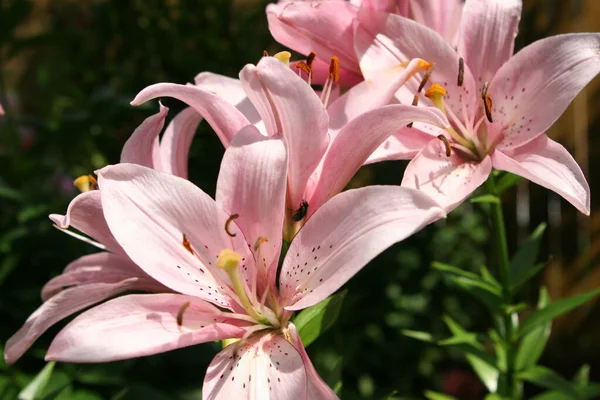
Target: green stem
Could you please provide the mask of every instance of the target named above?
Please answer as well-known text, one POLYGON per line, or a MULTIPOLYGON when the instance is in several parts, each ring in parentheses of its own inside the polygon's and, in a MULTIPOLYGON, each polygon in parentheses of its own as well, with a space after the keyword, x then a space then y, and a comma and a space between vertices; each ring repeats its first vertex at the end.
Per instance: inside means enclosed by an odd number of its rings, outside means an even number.
MULTIPOLYGON (((499 273, 502 290, 504 305, 508 306, 512 304, 512 294, 510 282, 510 265, 502 205, 500 201, 496 203, 490 203, 490 214, 494 239, 496 248, 496 256, 499 262, 499 273)), ((508 313, 501 309, 502 316, 501 318, 503 331, 502 334, 506 344, 506 370, 501 377, 499 386, 500 394, 511 399, 517 399, 521 398, 515 374, 515 355, 516 349, 515 336, 512 313, 508 313)), ((495 183, 494 177, 490 176, 486 183, 487 190, 491 195, 498 196, 495 183)))

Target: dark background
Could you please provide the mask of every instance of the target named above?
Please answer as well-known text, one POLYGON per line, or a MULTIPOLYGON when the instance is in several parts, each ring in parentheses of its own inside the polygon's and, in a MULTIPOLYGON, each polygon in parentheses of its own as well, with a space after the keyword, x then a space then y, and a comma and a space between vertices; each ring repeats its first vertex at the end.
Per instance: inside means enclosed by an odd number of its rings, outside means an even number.
MULTIPOLYGON (((256 63, 266 48, 271 54, 283 49, 270 38, 264 13, 265 1, 101 0, 0 0, 0 100, 8 114, 0 119, 0 348, 39 305, 41 286, 77 257, 95 249, 53 229, 46 215, 63 212, 76 193, 71 180, 117 160, 123 143, 143 119, 158 110, 156 101, 135 109, 128 104, 139 90, 158 81, 188 83, 199 72, 208 70, 233 77, 247 63, 256 63)), ((342 399, 385 398, 396 391, 396 398, 422 398, 423 389, 441 390, 463 399, 482 399, 484 391, 460 354, 402 336, 401 329, 427 330, 442 336, 448 333, 441 319, 446 313, 473 330, 485 332, 492 324, 484 308, 450 284, 429 265, 435 259, 473 270, 486 263, 489 250, 487 220, 479 206, 466 204, 448 218, 385 252, 347 284, 348 292, 338 322, 308 349, 320 373, 332 386, 341 385, 342 399)), ((549 268, 523 292, 522 299, 534 303, 539 285, 546 285, 554 299, 600 286, 600 268, 598 261, 600 219, 594 200, 590 219, 580 216, 570 205, 537 186, 523 182, 505 195, 510 246, 513 250, 541 221, 550 221, 543 245, 543 257, 555 256, 549 268)), ((75 399, 198 398, 207 365, 220 346, 207 344, 150 357, 100 365, 58 364, 52 377, 49 398, 75 399)), ((550 344, 541 361, 569 378, 584 362, 591 365, 594 380, 600 380, 600 329, 598 308, 594 303, 554 323, 550 344)), ((517 48, 554 33, 599 30, 600 4, 594 0, 526 0, 517 48)), ((599 181, 598 172, 598 81, 594 80, 549 134, 570 148, 588 176, 594 193, 599 181)), ((64 320, 46 334, 11 368, 0 361, 0 399, 12 399, 44 366, 43 356, 52 338, 64 324, 64 320)), ((209 194, 213 194, 223 149, 215 134, 203 123, 191 148, 190 179, 209 194)), ((352 185, 400 183, 404 163, 388 162, 361 169, 352 185)), ((182 104, 165 98, 172 117, 182 104)))

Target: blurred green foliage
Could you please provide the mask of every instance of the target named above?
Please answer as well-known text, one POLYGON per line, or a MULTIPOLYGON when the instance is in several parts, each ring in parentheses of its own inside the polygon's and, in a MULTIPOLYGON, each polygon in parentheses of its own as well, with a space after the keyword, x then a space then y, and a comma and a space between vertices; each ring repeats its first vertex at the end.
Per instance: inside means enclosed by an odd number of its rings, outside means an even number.
MULTIPOLYGON (((61 271, 71 260, 95 250, 53 229, 46 215, 64 212, 75 192, 71 180, 119 159, 120 148, 136 126, 159 106, 155 102, 136 109, 128 105, 136 93, 147 85, 161 81, 186 83, 203 70, 233 76, 247 63, 257 62, 264 49, 274 52, 282 48, 269 38, 263 2, 168 0, 60 1, 0 0, 0 100, 8 114, 0 122, 0 348, 39 305, 41 285, 61 271)), ((403 335, 403 330, 427 331, 438 337, 448 334, 442 315, 450 315, 463 326, 484 332, 491 324, 485 308, 451 284, 446 274, 429 267, 437 259, 476 272, 486 261, 488 230, 480 204, 466 204, 442 221, 383 253, 349 282, 338 321, 311 345, 308 351, 323 378, 346 399, 381 398, 422 398, 423 390, 432 388, 468 399, 481 398, 485 389, 469 369, 461 353, 420 342, 403 335)), ((144 358, 99 365, 56 364, 51 367, 51 378, 36 398, 75 399, 197 399, 207 365, 220 347, 213 343, 144 358)), ((16 365, 8 367, 0 360, 0 399, 14 399, 44 367, 43 355, 53 337, 65 321, 50 329, 16 365)), ((203 124, 191 149, 190 179, 208 193, 213 194, 223 148, 210 128, 203 124)), ((374 184, 399 184, 404 164, 388 162, 365 168, 359 175, 374 184)), ((175 101, 165 99, 171 116, 182 107, 175 101)))

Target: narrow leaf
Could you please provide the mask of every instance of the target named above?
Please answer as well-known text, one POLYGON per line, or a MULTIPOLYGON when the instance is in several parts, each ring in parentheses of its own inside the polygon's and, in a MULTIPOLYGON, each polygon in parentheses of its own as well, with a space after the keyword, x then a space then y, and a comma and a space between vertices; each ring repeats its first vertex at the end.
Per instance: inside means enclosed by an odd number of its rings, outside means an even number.
POLYGON ((510 281, 512 285, 522 280, 524 275, 528 275, 528 271, 534 267, 538 259, 541 240, 547 224, 541 223, 522 246, 518 250, 511 261, 510 266, 510 281))
POLYGON ((496 204, 500 204, 500 198, 495 195, 489 194, 485 194, 487 195, 483 195, 475 197, 471 199, 471 203, 481 203, 496 204))
MULTIPOLYGON (((541 356, 549 338, 551 330, 551 320, 540 324, 523 337, 519 345, 516 356, 516 367, 517 371, 524 370, 535 365, 541 356)), ((550 299, 548 292, 546 288, 541 288, 538 303, 538 309, 541 310, 548 306, 550 299)))
POLYGON ((20 392, 18 396, 19 400, 33 400, 41 398, 41 394, 48 383, 54 369, 55 363, 54 361, 50 361, 45 366, 24 389, 20 392))
POLYGON ((598 289, 585 293, 556 301, 548 305, 542 309, 534 312, 524 321, 519 331, 519 335, 522 336, 527 334, 540 325, 553 320, 560 316, 585 303, 600 294, 600 287, 598 289))
POLYGON ((496 191, 497 195, 501 194, 507 190, 512 187, 521 180, 520 176, 507 172, 505 172, 499 180, 497 180, 496 187, 496 191))
POLYGON ((294 321, 300 336, 305 347, 307 347, 323 333, 332 326, 337 319, 340 311, 343 300, 346 294, 346 290, 333 295, 316 305, 304 310, 298 314, 294 321))
POLYGON ((450 265, 442 263, 436 261, 432 263, 432 267, 437 270, 443 272, 472 279, 478 279, 479 277, 478 275, 472 272, 450 265))
POLYGON ((426 391, 425 390, 424 395, 428 400, 458 400, 457 398, 452 396, 437 392, 431 391, 426 391))
POLYGON ((580 394, 575 389, 570 382, 569 382, 557 373, 549 368, 538 365, 530 368, 529 369, 518 374, 518 378, 535 384, 541 387, 558 391, 569 396, 572 400, 581 399, 580 394))
POLYGON ((431 343, 435 341, 434 340, 432 336, 429 332, 416 331, 410 330, 402 330, 401 333, 406 336, 411 338, 425 342, 431 343))

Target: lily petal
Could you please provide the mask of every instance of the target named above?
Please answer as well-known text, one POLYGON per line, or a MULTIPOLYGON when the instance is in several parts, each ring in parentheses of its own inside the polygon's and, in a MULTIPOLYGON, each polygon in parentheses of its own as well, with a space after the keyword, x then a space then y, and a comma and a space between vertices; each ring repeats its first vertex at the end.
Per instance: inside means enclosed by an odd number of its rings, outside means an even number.
POLYGON ((195 109, 188 107, 175 116, 166 129, 160 142, 160 153, 162 165, 162 171, 187 179, 188 175, 188 160, 189 150, 194 136, 199 125, 202 120, 201 116, 195 109))
POLYGON ((465 62, 469 67, 474 77, 478 81, 480 86, 485 82, 489 82, 498 70, 513 54, 515 38, 517 34, 522 7, 522 0, 468 0, 465 4, 462 17, 458 45, 458 53, 464 57, 465 62))
POLYGON ((159 139, 159 135, 163 127, 169 109, 160 104, 160 111, 156 114, 145 119, 142 123, 133 133, 124 145, 121 153, 120 162, 136 164, 163 171, 163 167, 160 152, 159 139))
POLYGON ((278 42, 302 54, 307 55, 313 51, 323 60, 327 60, 334 56, 338 57, 342 68, 359 74, 360 72, 352 44, 353 40, 353 21, 356 14, 357 8, 348 2, 341 0, 332 0, 318 3, 303 1, 280 2, 275 4, 269 4, 266 9, 270 32, 278 42))
POLYGON ((160 353, 196 344, 228 338, 242 337, 246 331, 247 322, 234 319, 210 304, 192 296, 173 294, 148 294, 146 295, 130 295, 117 298, 95 307, 77 317, 56 336, 47 353, 46 359, 65 362, 103 362, 127 359, 160 353))
POLYGON ((136 106, 142 104, 152 99, 160 97, 173 97, 187 104, 195 109, 204 117, 214 130, 225 147, 227 147, 230 141, 241 128, 249 124, 248 119, 235 107, 219 96, 190 85, 182 85, 170 83, 159 83, 150 86, 141 91, 130 104, 136 106))
POLYGON ((248 98, 239 79, 229 77, 209 72, 200 72, 195 78, 196 87, 215 94, 222 98, 229 103, 235 106, 253 124, 260 122, 260 117, 255 108, 248 98))
POLYGON ((249 97, 255 96, 264 99, 259 102, 253 100, 254 104, 260 103, 265 105, 256 107, 271 133, 285 137, 288 153, 288 182, 289 206, 294 209, 298 208, 302 200, 306 184, 312 172, 316 167, 321 159, 327 147, 329 118, 324 106, 311 87, 281 62, 271 57, 263 57, 256 67, 249 65, 239 74, 243 84, 248 85, 247 93, 249 97))
POLYGON ((203 400, 240 399, 266 400, 270 399, 293 400, 306 399, 307 379, 303 361, 300 355, 294 346, 282 337, 272 333, 266 333, 261 335, 254 335, 246 341, 231 344, 215 356, 207 371, 202 390, 203 400))
MULTIPOLYGON (((412 122, 420 121, 443 127, 449 124, 441 112, 434 108, 421 108, 403 105, 390 105, 381 107, 363 114, 343 127, 332 143, 324 158, 318 182, 309 201, 309 216, 334 195, 342 191, 345 186, 373 152, 389 137, 403 127, 412 122)), ((408 130, 404 132, 410 139, 412 132, 408 130)))
POLYGON ((406 169, 402 182, 402 186, 415 188, 431 196, 449 212, 461 203, 477 188, 485 182, 491 172, 492 164, 490 158, 486 156, 483 161, 466 161, 453 151, 449 158, 446 154, 446 150, 442 142, 436 138, 431 141, 409 164, 406 169))
POLYGON ((309 307, 323 300, 338 289, 372 259, 391 245, 404 239, 430 223, 445 216, 444 212, 434 200, 425 194, 416 190, 394 186, 370 186, 363 188, 346 191, 336 196, 319 208, 298 233, 291 244, 283 264, 280 275, 280 286, 282 302, 287 310, 298 310, 309 307))
POLYGON ((366 80, 353 87, 329 106, 327 110, 329 115, 330 121, 329 126, 332 136, 331 140, 334 140, 335 132, 342 128, 347 123, 365 112, 390 103, 394 98, 395 94, 409 79, 423 68, 424 61, 420 59, 413 59, 405 68, 399 64, 381 73, 375 78, 366 80), (333 135, 331 131, 335 131, 333 135))
POLYGON ((103 245, 109 250, 114 253, 124 255, 122 248, 116 241, 107 224, 103 214, 100 191, 96 190, 93 190, 79 194, 71 201, 67 209, 66 215, 52 214, 48 217, 60 228, 65 229, 72 227, 89 236, 103 245))
MULTIPOLYGON (((105 217, 111 230, 129 257, 149 275, 171 289, 186 294, 193 295, 227 308, 233 307, 231 298, 223 288, 229 281, 225 272, 216 267, 217 257, 224 248, 239 252, 250 271, 254 271, 253 258, 242 235, 231 237, 226 233, 225 226, 229 217, 211 198, 190 182, 184 179, 132 164, 119 164, 103 168, 98 172, 105 217)), ((228 226, 231 231, 239 230, 233 220, 228 226)))
POLYGON ((313 400, 334 400, 339 398, 326 383, 321 378, 314 367, 307 353, 296 328, 293 323, 289 323, 288 327, 292 342, 292 343, 300 355, 304 363, 307 376, 307 399, 313 400))
MULTIPOLYGON (((451 109, 457 116, 473 119, 476 111, 478 96, 474 95, 476 88, 475 81, 466 63, 464 66, 463 81, 461 86, 456 85, 459 74, 459 56, 449 43, 434 31, 414 21, 395 15, 362 8, 358 14, 358 23, 355 28, 355 47, 363 74, 366 79, 375 79, 382 71, 400 63, 416 58, 421 58, 435 65, 429 81, 443 86, 448 93, 444 99, 446 107, 451 109)), ((398 99, 404 104, 410 104, 419 84, 415 78, 405 85, 409 90, 403 90, 398 99)), ((421 94, 419 104, 426 105, 431 105, 431 101, 421 94)))
POLYGON ((152 292, 169 292, 170 290, 150 277, 129 259, 125 257, 116 255, 106 252, 92 254, 83 256, 68 264, 63 273, 53 278, 45 284, 42 290, 42 298, 45 302, 58 293, 72 287, 85 285, 93 283, 117 283, 132 278, 136 278, 135 286, 137 290, 152 292))
POLYGON ((567 150, 560 144, 550 139, 544 134, 512 152, 510 156, 497 149, 492 155, 493 168, 511 172, 521 176, 531 181, 556 192, 572 204, 581 212, 586 215, 590 215, 590 189, 586 179, 581 169, 567 150))
POLYGON ((494 123, 487 126, 492 138, 502 135, 503 139, 496 147, 502 150, 516 148, 542 134, 557 120, 574 98, 600 71, 600 34, 596 33, 558 35, 540 40, 524 48, 502 66, 491 82, 489 92, 494 102, 493 111, 494 123))
POLYGON ((457 45, 459 27, 463 8, 463 0, 420 0, 410 2, 410 13, 413 20, 436 31, 447 41, 453 46, 457 45))
POLYGON ((418 129, 405 127, 401 129, 385 140, 369 157, 364 164, 369 164, 383 161, 394 160, 409 160, 415 157, 432 139, 432 135, 418 129))
POLYGON ((287 168, 287 157, 285 145, 281 139, 264 137, 252 124, 241 130, 231 143, 224 155, 216 188, 216 203, 229 215, 238 215, 235 221, 249 244, 258 243, 261 237, 269 240, 259 246, 260 257, 255 256, 268 275, 272 279, 271 284, 275 283, 275 274, 268 271, 277 268, 281 246, 285 208, 287 168))
POLYGON ((94 283, 67 289, 57 294, 44 303, 28 318, 23 326, 7 341, 4 356, 6 363, 11 364, 17 361, 46 330, 57 322, 82 309, 128 290, 133 290, 136 278, 130 278, 125 280, 113 283, 94 283))

